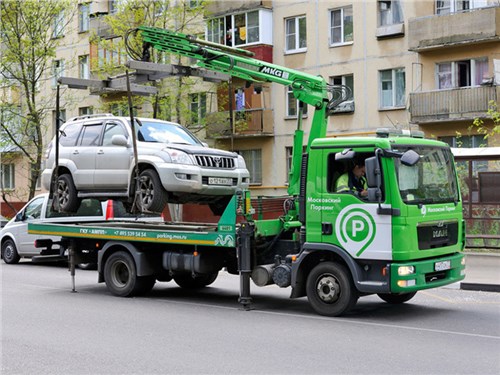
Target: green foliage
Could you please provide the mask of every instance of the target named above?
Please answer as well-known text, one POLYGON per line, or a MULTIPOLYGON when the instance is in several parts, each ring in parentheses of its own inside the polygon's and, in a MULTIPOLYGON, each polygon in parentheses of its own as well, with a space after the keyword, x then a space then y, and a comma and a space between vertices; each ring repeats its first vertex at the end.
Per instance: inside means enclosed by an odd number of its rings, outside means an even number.
POLYGON ((53 106, 53 98, 41 98, 39 94, 40 83, 51 69, 51 62, 60 41, 59 35, 54 32, 54 26, 57 18, 57 26, 63 31, 72 18, 75 8, 71 0, 5 0, 0 2, 0 41, 2 57, 0 61, 0 83, 9 89, 10 95, 5 95, 2 99, 2 116, 0 124, 3 146, 8 145, 16 148, 22 155, 28 159, 28 164, 33 166, 34 173, 27 174, 30 180, 29 193, 30 199, 34 194, 42 159, 44 135, 46 131, 43 124, 45 118, 53 106))
POLYGON ((488 109, 486 115, 486 117, 492 121, 492 126, 488 127, 483 119, 479 118, 474 119, 473 125, 477 130, 479 134, 483 134, 485 139, 495 136, 496 134, 500 134, 500 112, 498 106, 498 104, 493 100, 488 103, 488 109))

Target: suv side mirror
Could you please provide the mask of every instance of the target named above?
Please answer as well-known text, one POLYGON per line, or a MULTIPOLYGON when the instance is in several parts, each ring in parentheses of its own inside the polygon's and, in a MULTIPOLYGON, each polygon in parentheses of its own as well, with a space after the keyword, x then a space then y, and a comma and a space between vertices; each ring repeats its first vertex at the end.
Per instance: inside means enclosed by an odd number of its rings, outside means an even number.
POLYGON ((111 141, 112 145, 119 146, 125 146, 125 148, 128 144, 128 141, 126 137, 122 134, 116 134, 112 136, 111 141))

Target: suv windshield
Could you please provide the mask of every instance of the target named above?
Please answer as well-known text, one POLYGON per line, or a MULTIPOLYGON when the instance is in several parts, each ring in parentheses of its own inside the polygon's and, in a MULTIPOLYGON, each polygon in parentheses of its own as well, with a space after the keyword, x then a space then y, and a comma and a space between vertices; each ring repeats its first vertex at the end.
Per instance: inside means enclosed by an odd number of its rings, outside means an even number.
MULTIPOLYGON (((417 152, 420 156, 420 161, 412 167, 401 164, 400 159, 395 159, 396 170, 399 188, 402 200, 407 204, 436 203, 446 203, 459 201, 459 193, 455 176, 453 159, 451 152, 448 148, 422 146, 424 147, 416 147, 412 146, 411 149, 417 152)), ((394 151, 405 152, 408 148, 401 147, 394 151)))
POLYGON ((136 126, 138 140, 144 142, 173 143, 195 145, 202 145, 198 139, 188 131, 180 126, 172 123, 141 120, 142 126, 136 126))

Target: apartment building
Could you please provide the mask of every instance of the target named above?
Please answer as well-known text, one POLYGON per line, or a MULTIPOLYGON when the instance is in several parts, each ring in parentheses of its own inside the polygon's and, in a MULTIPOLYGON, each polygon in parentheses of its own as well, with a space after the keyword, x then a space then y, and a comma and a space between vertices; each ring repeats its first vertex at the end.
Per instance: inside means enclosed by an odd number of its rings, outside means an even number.
MULTIPOLYGON (((205 36, 208 40, 253 51, 257 58, 323 77, 333 84, 347 85, 352 93, 351 98, 340 105, 329 118, 328 136, 367 135, 381 127, 424 130, 427 137, 437 137, 453 145, 476 146, 484 145, 485 141, 470 125, 476 117, 484 117, 490 100, 498 101, 500 73, 500 6, 497 0, 350 1, 338 0, 237 0, 206 2, 205 36)), ((289 88, 276 84, 249 83, 233 78, 229 83, 216 86, 193 85, 193 93, 187 97, 191 108, 205 108, 198 114, 206 117, 207 140, 218 147, 239 151, 245 158, 252 177, 253 196, 286 194, 294 131, 297 123, 298 105, 289 88)), ((93 61, 121 59, 125 56, 97 49, 89 43, 90 30, 105 38, 113 38, 108 27, 99 16, 114 12, 116 1, 98 0, 90 3, 78 2, 78 15, 73 24, 73 33, 66 33, 54 63, 53 73, 84 77, 91 74, 88 65, 93 61)), ((97 92, 91 97, 87 91, 76 90, 66 97, 62 108, 67 117, 104 109, 114 97, 97 92)), ((303 116, 303 126, 307 137, 314 108, 306 107, 303 116)), ((499 145, 498 136, 487 140, 489 146, 499 145)), ((150 115, 151 107, 143 106, 141 115, 150 115)), ((53 93, 53 87, 48 84, 43 93, 53 93)))

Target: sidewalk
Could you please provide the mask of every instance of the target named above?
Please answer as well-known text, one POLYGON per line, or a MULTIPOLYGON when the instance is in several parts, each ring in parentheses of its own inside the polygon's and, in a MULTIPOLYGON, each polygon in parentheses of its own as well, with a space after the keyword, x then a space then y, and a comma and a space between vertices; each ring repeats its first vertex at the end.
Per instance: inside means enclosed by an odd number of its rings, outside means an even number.
POLYGON ((500 292, 500 253, 482 253, 466 252, 466 267, 465 271, 466 275, 465 279, 460 284, 460 288, 466 290, 490 291, 495 292, 500 292))

